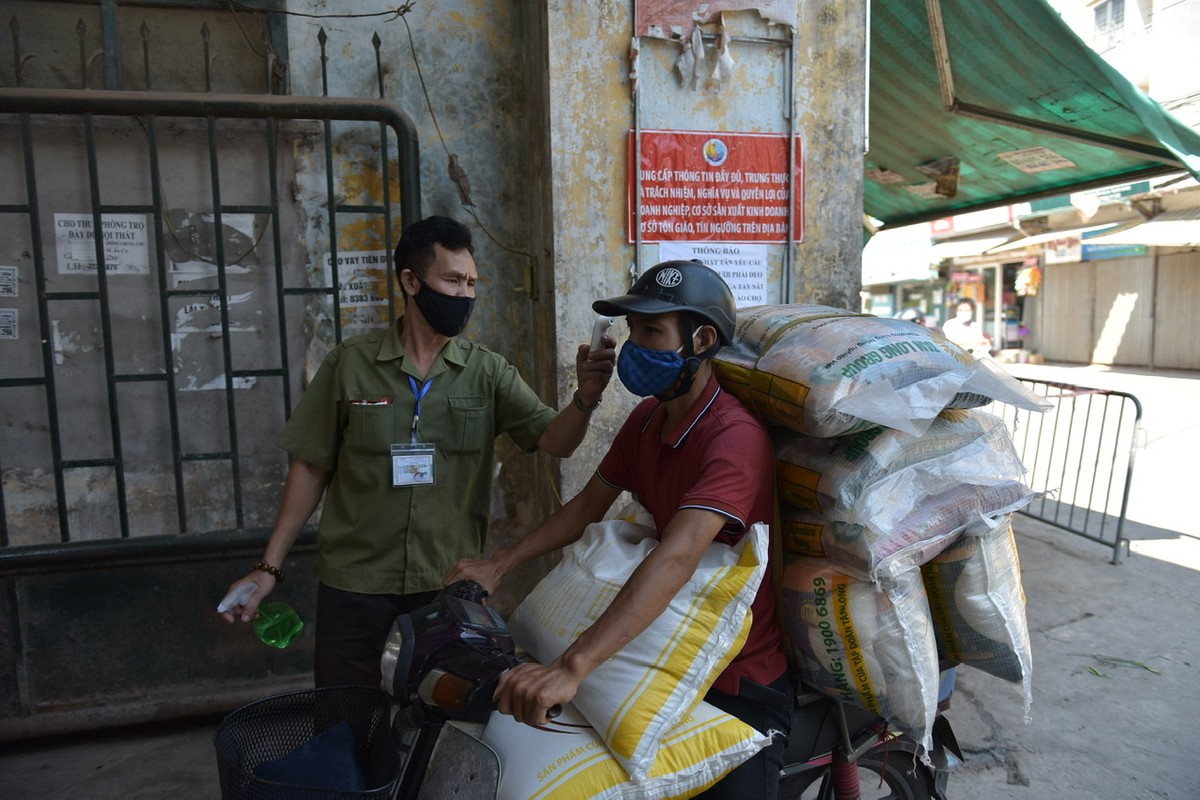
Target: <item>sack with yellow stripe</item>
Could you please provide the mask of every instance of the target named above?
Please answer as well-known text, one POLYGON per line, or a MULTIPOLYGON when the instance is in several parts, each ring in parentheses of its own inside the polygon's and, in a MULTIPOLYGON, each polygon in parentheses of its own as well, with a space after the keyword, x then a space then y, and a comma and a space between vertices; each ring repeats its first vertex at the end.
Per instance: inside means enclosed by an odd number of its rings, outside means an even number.
POLYGON ((939 676, 938 658, 928 605, 919 570, 911 569, 894 580, 874 582, 848 575, 827 559, 787 556, 782 587, 782 609, 793 664, 806 684, 838 699, 873 712, 904 731, 928 750, 936 712, 939 676))
MULTIPOLYGON (((764 575, 768 551, 767 526, 756 523, 734 547, 713 542, 691 578, 652 624, 582 682, 573 702, 635 782, 647 780, 664 736, 691 711, 747 640, 751 620, 750 607, 764 575)), ((565 550, 562 561, 533 589, 508 620, 514 639, 540 663, 549 664, 577 637, 597 620, 633 572, 658 543, 655 529, 617 519, 588 526, 580 540, 565 550)))
POLYGON ((600 736, 570 703, 555 720, 538 727, 527 726, 500 712, 494 712, 481 738, 498 754, 503 771, 496 800, 650 800, 691 797, 711 786, 771 742, 769 737, 702 700, 679 724, 665 734, 662 745, 643 783, 634 782, 608 749, 600 736))
POLYGON ((938 332, 904 320, 888 319, 820 305, 793 304, 753 306, 739 309, 733 342, 719 352, 713 362, 720 384, 768 422, 817 437, 839 436, 879 425, 919 435, 940 412, 948 408, 972 408, 997 400, 1038 412, 1050 406, 988 360, 978 361, 938 332))

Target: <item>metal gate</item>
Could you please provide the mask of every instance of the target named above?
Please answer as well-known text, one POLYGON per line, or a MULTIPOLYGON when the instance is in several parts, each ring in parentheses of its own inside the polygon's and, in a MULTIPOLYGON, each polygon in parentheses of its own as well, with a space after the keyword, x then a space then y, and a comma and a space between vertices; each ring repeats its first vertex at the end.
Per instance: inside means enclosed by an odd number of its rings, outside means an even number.
POLYGON ((1128 541, 1124 532, 1135 454, 1141 435, 1142 406, 1136 397, 1124 392, 1089 388, 1051 381, 1019 379, 1023 385, 1052 405, 1044 414, 996 402, 985 410, 1004 418, 1021 459, 1029 471, 1026 477, 1028 485, 1039 493, 1023 514, 1111 547, 1113 563, 1119 563, 1123 551, 1128 554, 1128 541))
MULTIPOLYGON (((394 321, 392 248, 399 229, 421 217, 419 148, 413 122, 386 94, 375 36, 378 100, 240 94, 26 88, 20 76, 25 57, 13 25, 17 87, 0 89, 0 410, 0 643, 0 738, 19 738, 101 725, 225 709, 294 680, 307 680, 312 644, 272 655, 228 635, 209 602, 260 553, 274 517, 287 464, 274 439, 322 355, 345 335, 394 321)), ((312 568, 311 530, 288 559, 312 568)), ((288 599, 311 615, 311 587, 294 586, 288 599)), ((90 59, 81 43, 79 68, 86 88, 90 59)), ((155 70, 148 47, 143 50, 146 88, 155 70)), ((207 41, 203 80, 211 87, 207 41)), ((324 70, 326 36, 319 36, 324 70)))
MULTIPOLYGON (((39 343, 37 358, 8 357, 0 382, 0 405, 34 412, 14 423, 37 430, 37 416, 45 419, 48 475, 52 475, 59 541, 132 536, 127 452, 133 402, 122 389, 136 383, 162 386, 163 433, 169 438, 176 526, 156 533, 195 532, 184 473, 188 464, 213 461, 225 463, 232 486, 230 527, 243 528, 247 519, 242 456, 246 438, 269 434, 269 430, 243 430, 247 412, 238 410, 237 391, 270 380, 278 417, 287 417, 300 384, 296 354, 304 352, 315 312, 288 302, 292 298, 316 298, 329 306, 329 341, 340 341, 347 318, 341 306, 363 287, 349 284, 341 234, 345 218, 371 219, 380 258, 374 269, 355 271, 357 281, 370 272, 374 302, 385 305, 388 322, 396 316, 391 293, 394 213, 404 225, 420 217, 418 146, 414 126, 405 111, 387 100, 75 90, 0 89, 0 107, 11 121, 9 152, 22 154, 21 173, 11 176, 25 195, 0 204, 0 217, 26 228, 29 247, 20 269, 30 268, 36 296, 32 321, 21 315, 12 339, 29 339, 31 330, 39 343), (104 395, 90 400, 106 409, 107 452, 71 447, 76 427, 65 423, 78 409, 63 407, 65 353, 59 323, 64 314, 78 313, 80 303, 94 304, 98 343, 94 351, 104 395), (205 303, 214 314, 204 329, 221 343, 215 389, 223 395, 224 446, 189 446, 188 432, 213 412, 189 417, 180 396, 192 389, 180 382, 180 308, 205 303), (298 180, 295 157, 282 159, 278 143, 319 140, 324 172, 323 219, 307 220, 324 228, 329 263, 298 270, 284 262, 297 254, 283 240, 300 235, 287 227, 296 215, 282 189, 298 180), (336 122, 377 122, 378 182, 383 195, 374 202, 348 201, 338 171, 336 122), (171 147, 191 147, 205 154, 206 204, 183 215, 167 203, 163 170, 163 129, 171 125, 171 147), (67 478, 78 470, 109 470, 116 504, 110 531, 79 531, 72 518, 67 478), (269 189, 259 202, 229 202, 228 167, 221 162, 232 144, 262 150, 261 166, 269 189), (45 147, 38 139, 45 136, 78 141, 87 173, 86 196, 52 196, 43 185, 62 162, 40 156, 62 151, 45 147), (116 159, 135 164, 138 157, 114 151, 114 130, 144 157, 148 173, 144 196, 108 199, 102 161, 116 159), (232 343, 245 320, 238 319, 236 292, 257 292, 264 300, 254 313, 271 319, 254 327, 264 345, 250 350, 232 343), (139 310, 157 313, 148 325, 129 325, 119 306, 152 292, 154 302, 139 310), (267 250, 269 264, 248 280, 247 257, 267 250), (183 260, 171 251, 183 237, 196 248, 183 260), (399 199, 392 200, 394 171, 387 153, 397 152, 399 199), (76 234, 90 251, 63 256, 76 234), (198 276, 179 268, 182 260, 205 262, 198 276), (250 232, 227 224, 232 217, 254 220, 250 232), (251 121, 230 131, 219 130, 230 119, 251 121), (151 347, 158 351, 129 358, 129 349, 151 347), (130 258, 120 235, 142 251, 130 258), (132 291, 115 283, 137 280, 132 291), (280 171, 288 160, 291 174, 280 171)), ((0 546, 46 543, 14 535, 9 504, 1 494, 0 546)), ((0 470, 11 467, 12 451, 0 455, 0 470)))

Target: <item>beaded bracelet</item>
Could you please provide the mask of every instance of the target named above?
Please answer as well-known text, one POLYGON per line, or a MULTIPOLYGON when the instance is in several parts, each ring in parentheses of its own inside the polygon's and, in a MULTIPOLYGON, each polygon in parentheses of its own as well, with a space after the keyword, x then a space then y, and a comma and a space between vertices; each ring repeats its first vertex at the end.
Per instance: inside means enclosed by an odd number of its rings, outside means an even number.
POLYGON ((260 561, 252 566, 252 569, 265 572, 271 575, 279 582, 285 582, 285 577, 282 570, 269 564, 264 561, 260 561))

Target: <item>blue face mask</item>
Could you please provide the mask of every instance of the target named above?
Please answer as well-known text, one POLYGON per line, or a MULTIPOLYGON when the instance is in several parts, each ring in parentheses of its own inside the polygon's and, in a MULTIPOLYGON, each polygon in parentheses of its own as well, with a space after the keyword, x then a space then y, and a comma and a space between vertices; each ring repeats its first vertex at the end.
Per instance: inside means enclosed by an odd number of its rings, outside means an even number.
POLYGON ((680 379, 685 370, 685 360, 677 350, 653 350, 641 347, 629 339, 622 347, 618 358, 617 369, 620 382, 632 393, 641 397, 662 395, 672 389, 680 379))

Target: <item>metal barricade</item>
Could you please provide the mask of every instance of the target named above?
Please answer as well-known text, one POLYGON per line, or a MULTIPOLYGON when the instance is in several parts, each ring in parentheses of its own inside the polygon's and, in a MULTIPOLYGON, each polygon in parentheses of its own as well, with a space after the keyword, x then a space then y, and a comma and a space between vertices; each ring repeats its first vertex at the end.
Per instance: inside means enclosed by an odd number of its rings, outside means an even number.
POLYGON ((1137 446, 1141 429, 1142 407, 1137 397, 1124 392, 1083 387, 1052 381, 1021 379, 1020 383, 1053 406, 1043 414, 996 402, 985 409, 1005 420, 1017 451, 1028 470, 1026 483, 1039 494, 1021 513, 1110 547, 1114 564, 1120 562, 1122 551, 1129 553, 1124 529, 1137 446))

